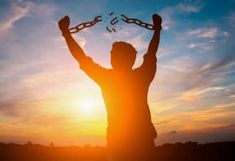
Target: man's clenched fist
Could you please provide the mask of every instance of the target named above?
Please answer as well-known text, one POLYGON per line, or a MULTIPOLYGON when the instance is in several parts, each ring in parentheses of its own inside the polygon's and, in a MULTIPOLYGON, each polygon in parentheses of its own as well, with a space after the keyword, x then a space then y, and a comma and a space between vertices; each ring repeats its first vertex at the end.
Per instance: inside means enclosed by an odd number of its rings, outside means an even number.
POLYGON ((162 20, 161 16, 157 15, 159 14, 154 14, 152 17, 154 26, 161 26, 162 20))
POLYGON ((68 16, 65 16, 65 17, 61 19, 58 23, 58 25, 61 31, 63 31, 68 30, 70 22, 70 20, 68 16))

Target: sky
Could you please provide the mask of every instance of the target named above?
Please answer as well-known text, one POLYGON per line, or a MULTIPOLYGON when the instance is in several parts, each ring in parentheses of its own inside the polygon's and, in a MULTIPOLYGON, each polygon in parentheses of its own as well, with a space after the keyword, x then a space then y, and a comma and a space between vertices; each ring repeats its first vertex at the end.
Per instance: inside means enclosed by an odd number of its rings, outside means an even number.
MULTIPOLYGON (((114 12, 116 16, 124 14, 128 17, 137 18, 147 23, 152 23, 151 17, 155 12, 162 16, 163 20, 161 35, 161 40, 158 52, 157 73, 150 87, 148 98, 153 123, 159 135, 155 141, 157 145, 168 143, 192 141, 196 141, 200 143, 235 140, 235 36, 235 0, 227 0, 223 1, 215 0, 187 0, 183 1, 143 0, 130 1, 126 0, 101 0, 97 1, 85 0, 73 1, 37 0, 33 1, 27 0, 0 0, 0 7, 0 137, 0 142, 26 143, 30 141, 47 145, 52 142, 56 145, 105 145, 106 139, 107 116, 99 87, 79 68, 79 64, 74 60, 67 48, 57 24, 58 20, 67 14, 70 18, 72 27, 80 23, 91 20, 96 16, 102 15, 107 18, 110 12, 114 12)), ((113 42, 122 40, 131 43, 138 51, 135 67, 140 66, 152 35, 152 31, 145 29, 133 24, 118 23, 118 32, 109 33, 105 28, 108 23, 100 22, 95 26, 81 31, 73 36, 87 54, 104 67, 110 68, 110 51, 113 42)))

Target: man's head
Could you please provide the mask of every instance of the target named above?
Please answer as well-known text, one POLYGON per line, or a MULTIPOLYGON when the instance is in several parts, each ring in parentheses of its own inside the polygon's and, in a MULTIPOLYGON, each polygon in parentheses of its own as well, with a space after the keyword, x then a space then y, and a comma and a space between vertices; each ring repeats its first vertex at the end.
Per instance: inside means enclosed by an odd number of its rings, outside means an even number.
POLYGON ((122 41, 118 41, 113 43, 111 51, 111 64, 113 68, 113 69, 122 70, 128 70, 132 69, 133 66, 136 58, 136 54, 137 52, 135 48, 130 44, 122 41))

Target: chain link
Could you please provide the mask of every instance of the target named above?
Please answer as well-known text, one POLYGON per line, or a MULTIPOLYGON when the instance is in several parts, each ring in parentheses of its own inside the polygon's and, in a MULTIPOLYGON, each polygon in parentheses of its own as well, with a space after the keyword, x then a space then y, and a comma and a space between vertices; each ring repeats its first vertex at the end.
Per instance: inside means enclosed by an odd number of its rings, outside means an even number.
POLYGON ((140 26, 145 28, 149 30, 154 30, 155 26, 154 28, 154 25, 142 22, 141 20, 133 18, 128 18, 127 16, 123 15, 120 16, 123 18, 121 18, 124 22, 129 23, 133 23, 140 26))
POLYGON ((101 16, 98 16, 96 17, 91 21, 86 22, 79 24, 76 26, 69 29, 71 34, 79 32, 79 31, 85 29, 83 28, 88 28, 95 25, 96 23, 102 21, 102 20, 101 16))

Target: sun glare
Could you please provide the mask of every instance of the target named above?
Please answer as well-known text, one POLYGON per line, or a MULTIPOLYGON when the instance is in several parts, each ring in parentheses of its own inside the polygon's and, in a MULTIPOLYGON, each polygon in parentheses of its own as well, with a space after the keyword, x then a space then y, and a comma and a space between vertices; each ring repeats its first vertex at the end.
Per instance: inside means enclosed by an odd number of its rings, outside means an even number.
POLYGON ((85 99, 81 100, 79 110, 80 108, 80 112, 85 115, 91 115, 95 112, 94 111, 95 106, 94 108, 95 104, 93 99, 92 101, 92 99, 88 97, 89 98, 83 98, 85 99))
POLYGON ((72 115, 79 120, 80 119, 86 119, 93 120, 98 118, 96 117, 103 117, 105 114, 105 108, 103 107, 104 105, 102 101, 102 98, 97 94, 87 94, 85 93, 81 95, 73 95, 75 96, 71 98, 68 105, 66 106, 70 107, 71 116, 72 115))

